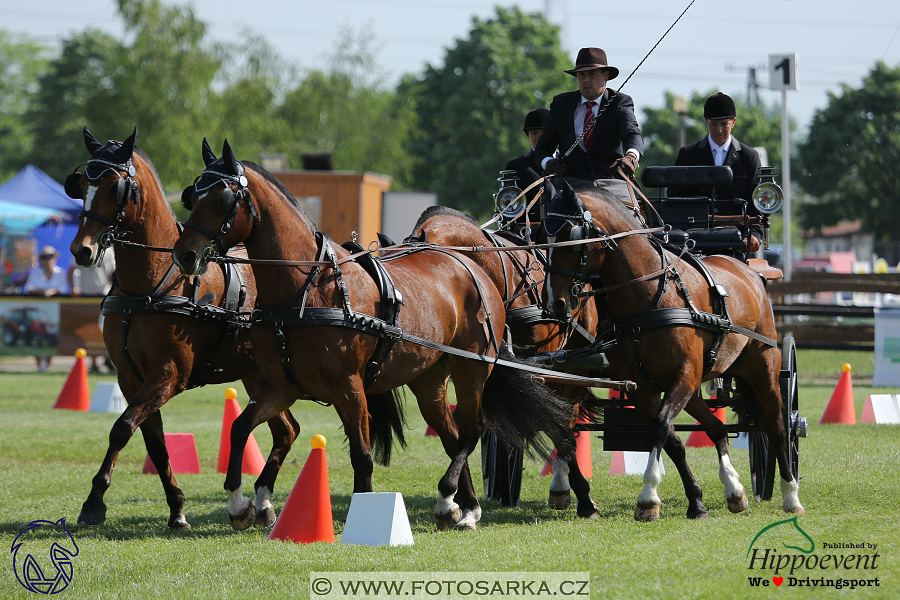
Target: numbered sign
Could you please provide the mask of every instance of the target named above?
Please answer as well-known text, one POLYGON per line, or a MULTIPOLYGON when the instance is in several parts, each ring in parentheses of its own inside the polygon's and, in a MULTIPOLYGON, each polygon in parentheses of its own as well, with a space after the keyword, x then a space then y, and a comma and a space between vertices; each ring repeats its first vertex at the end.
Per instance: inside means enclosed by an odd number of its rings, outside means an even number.
POLYGON ((794 52, 793 54, 775 54, 769 55, 769 67, 770 89, 775 90, 799 90, 797 68, 797 56, 794 52))

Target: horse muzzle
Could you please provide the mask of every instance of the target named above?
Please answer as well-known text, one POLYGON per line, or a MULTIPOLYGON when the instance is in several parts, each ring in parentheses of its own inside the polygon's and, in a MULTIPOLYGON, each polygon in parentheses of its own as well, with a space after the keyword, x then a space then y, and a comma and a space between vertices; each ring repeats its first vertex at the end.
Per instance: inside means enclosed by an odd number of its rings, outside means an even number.
POLYGON ((172 253, 173 261, 183 275, 188 277, 200 275, 206 272, 208 262, 201 260, 202 254, 193 250, 189 250, 178 252, 177 250, 172 253))

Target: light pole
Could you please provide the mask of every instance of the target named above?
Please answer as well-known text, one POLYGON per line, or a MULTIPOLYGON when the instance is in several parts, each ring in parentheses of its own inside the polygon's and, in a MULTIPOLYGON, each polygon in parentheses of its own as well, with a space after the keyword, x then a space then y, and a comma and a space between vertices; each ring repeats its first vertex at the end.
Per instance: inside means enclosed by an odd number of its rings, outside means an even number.
POLYGON ((673 97, 673 109, 679 116, 679 131, 678 148, 684 147, 686 144, 685 120, 689 107, 688 99, 683 96, 673 97))

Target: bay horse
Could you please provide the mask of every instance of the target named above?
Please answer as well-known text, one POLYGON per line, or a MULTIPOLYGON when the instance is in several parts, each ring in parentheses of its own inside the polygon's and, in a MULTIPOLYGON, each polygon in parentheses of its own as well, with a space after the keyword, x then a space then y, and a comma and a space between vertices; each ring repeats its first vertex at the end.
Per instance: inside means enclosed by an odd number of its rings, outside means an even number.
MULTIPOLYGON (((635 520, 647 521, 658 519, 660 503, 657 488, 661 479, 657 464, 661 447, 672 443, 674 418, 684 409, 699 420, 716 446, 727 504, 732 513, 746 509, 747 498, 729 456, 726 429, 707 408, 699 392, 700 384, 728 373, 745 380, 755 397, 734 408, 741 414, 760 415, 779 468, 784 512, 800 514, 804 512, 788 458, 779 381, 781 358, 772 309, 761 276, 747 264, 727 256, 709 256, 696 261, 683 253, 678 256, 645 233, 635 233, 643 227, 625 205, 607 192, 590 188, 575 192, 568 187, 555 196, 543 224, 548 243, 575 243, 549 249, 549 299, 555 315, 562 317, 583 298, 582 285, 588 282, 605 293, 608 317, 601 325, 598 340, 616 342, 605 353, 615 375, 635 381, 638 391, 628 393, 628 400, 650 420, 649 433, 652 449, 643 478, 644 484, 635 508, 635 520)), ((681 472, 689 498, 689 518, 702 493, 695 481, 691 487, 681 472)))
POLYGON ((210 255, 243 242, 252 261, 258 287, 258 307, 250 330, 255 358, 262 371, 251 394, 251 402, 232 428, 232 450, 226 480, 231 515, 250 503, 242 494, 239 471, 244 444, 253 427, 292 405, 299 392, 335 407, 348 436, 355 493, 372 491, 373 465, 367 416, 369 397, 407 385, 414 394, 424 418, 438 433, 451 463, 439 482, 435 517, 439 528, 474 529, 481 514, 466 460, 479 441, 482 417, 494 427, 501 439, 514 446, 528 445, 546 453, 542 432, 563 451, 571 450, 574 438, 567 425, 574 403, 558 397, 520 370, 493 363, 500 352, 505 322, 502 299, 484 272, 462 255, 433 249, 398 253, 371 265, 385 284, 382 289, 361 264, 366 252, 350 261, 350 252, 321 234, 284 185, 257 164, 238 161, 226 139, 221 159, 203 142, 204 171, 182 196, 192 214, 173 250, 173 259, 185 275, 193 276, 206 270, 210 255), (457 427, 445 397, 450 375, 456 388, 459 422, 457 427))
MULTIPOLYGON (((543 256, 539 256, 526 245, 520 245, 500 232, 487 232, 469 215, 448 207, 433 206, 425 209, 415 225, 408 241, 421 241, 440 246, 476 248, 482 246, 511 248, 506 251, 461 251, 486 272, 503 298, 507 316, 507 322, 516 355, 524 359, 543 352, 586 347, 593 339, 575 331, 575 327, 560 327, 567 322, 556 319, 544 310, 542 298, 545 280, 543 256)), ((556 509, 563 509, 571 503, 570 489, 575 491, 577 502, 576 512, 580 517, 592 519, 600 518, 596 505, 589 495, 590 487, 573 456, 555 459, 549 495, 549 505, 556 509)), ((580 331, 592 335, 596 332, 597 316, 595 303, 583 303, 572 318, 580 331)), ((588 403, 593 396, 584 388, 579 386, 562 386, 557 391, 588 403)))
MULTIPOLYGON (((78 518, 79 525, 99 525, 105 521, 107 508, 103 500, 119 454, 140 426, 148 453, 159 474, 170 511, 168 528, 190 530, 184 511, 185 498, 172 471, 166 446, 160 409, 168 400, 192 386, 241 380, 250 390, 259 374, 252 357, 248 330, 237 311, 249 311, 255 303, 256 287, 252 270, 244 264, 233 270, 214 269, 192 280, 173 271, 170 253, 157 251, 172 247, 180 231, 151 160, 135 143, 138 129, 124 142, 110 141, 103 145, 84 127, 84 143, 91 156, 83 173, 75 172, 66 179, 66 191, 71 197, 85 201, 79 226, 70 248, 77 264, 87 268, 97 263, 111 244, 116 260, 115 284, 103 304, 103 334, 106 348, 117 371, 118 382, 128 406, 110 430, 108 449, 78 518)), ((289 411, 282 411, 268 421, 274 444, 256 484, 257 524, 265 526, 273 524, 276 515, 269 499, 279 470, 300 428, 289 411)))

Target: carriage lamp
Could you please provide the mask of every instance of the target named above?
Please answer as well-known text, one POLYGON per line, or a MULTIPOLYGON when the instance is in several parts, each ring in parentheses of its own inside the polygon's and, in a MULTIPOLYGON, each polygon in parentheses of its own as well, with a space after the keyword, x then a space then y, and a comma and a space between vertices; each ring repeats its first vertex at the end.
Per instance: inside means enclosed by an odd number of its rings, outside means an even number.
POLYGON ((775 181, 774 167, 761 167, 760 177, 760 182, 753 192, 752 197, 754 205, 761 214, 764 234, 764 249, 769 250, 769 216, 781 208, 784 196, 782 191, 775 181))
POLYGON ((494 195, 495 207, 495 212, 501 215, 508 220, 513 220, 523 213, 526 207, 527 198, 521 195, 522 191, 516 183, 519 179, 514 170, 505 170, 500 172, 500 176, 497 180, 500 184, 500 190, 494 195))

